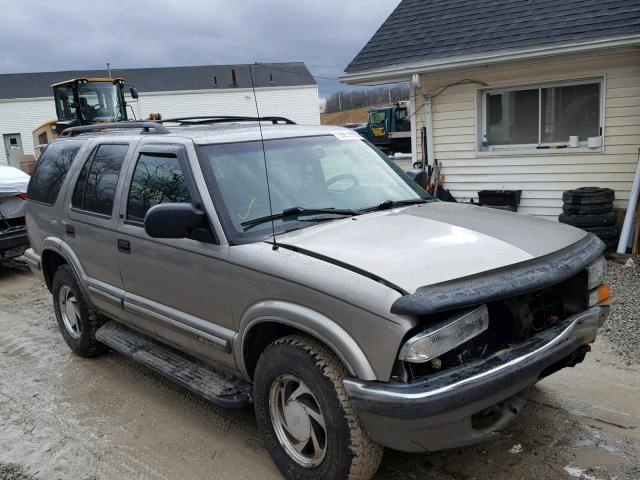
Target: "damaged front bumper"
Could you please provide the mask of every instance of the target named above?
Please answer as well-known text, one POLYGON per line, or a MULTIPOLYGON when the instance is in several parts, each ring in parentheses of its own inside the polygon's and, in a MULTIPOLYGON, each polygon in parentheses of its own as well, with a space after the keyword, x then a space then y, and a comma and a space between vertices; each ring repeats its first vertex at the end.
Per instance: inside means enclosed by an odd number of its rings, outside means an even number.
POLYGON ((597 330, 608 316, 609 306, 600 305, 579 313, 517 345, 497 353, 486 359, 412 383, 395 383, 367 382, 354 379, 345 380, 344 385, 360 418, 361 423, 371 438, 384 446, 407 452, 433 451, 481 442, 492 437, 518 414, 525 402, 528 388, 542 378, 560 369, 581 362, 595 338, 597 330))

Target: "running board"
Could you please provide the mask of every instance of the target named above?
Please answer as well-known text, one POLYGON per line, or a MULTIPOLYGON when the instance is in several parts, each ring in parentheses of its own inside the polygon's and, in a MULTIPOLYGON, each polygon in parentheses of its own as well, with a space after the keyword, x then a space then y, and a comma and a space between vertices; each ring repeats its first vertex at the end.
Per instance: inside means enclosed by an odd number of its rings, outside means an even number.
POLYGON ((251 385, 243 380, 235 378, 227 378, 202 362, 188 357, 167 346, 161 344, 114 321, 110 321, 96 331, 96 339, 116 351, 132 359, 161 374, 185 388, 220 406, 227 408, 239 408, 251 404, 251 385))

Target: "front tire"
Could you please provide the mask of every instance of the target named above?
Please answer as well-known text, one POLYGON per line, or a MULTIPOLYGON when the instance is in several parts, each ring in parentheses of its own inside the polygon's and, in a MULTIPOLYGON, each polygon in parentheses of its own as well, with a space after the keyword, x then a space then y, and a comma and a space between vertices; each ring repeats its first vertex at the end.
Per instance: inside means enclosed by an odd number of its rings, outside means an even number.
POLYGON ((52 289, 54 308, 59 328, 66 343, 75 354, 84 357, 93 357, 107 350, 106 346, 98 342, 95 337, 96 331, 105 321, 89 306, 76 279, 73 271, 69 265, 61 265, 54 274, 52 289))
POLYGON ((254 379, 254 403, 258 425, 266 441, 267 448, 274 462, 286 478, 300 480, 341 479, 370 479, 378 469, 382 458, 383 448, 370 440, 361 427, 342 383, 347 371, 335 355, 319 342, 303 336, 294 335, 277 340, 264 351, 257 364, 254 379))

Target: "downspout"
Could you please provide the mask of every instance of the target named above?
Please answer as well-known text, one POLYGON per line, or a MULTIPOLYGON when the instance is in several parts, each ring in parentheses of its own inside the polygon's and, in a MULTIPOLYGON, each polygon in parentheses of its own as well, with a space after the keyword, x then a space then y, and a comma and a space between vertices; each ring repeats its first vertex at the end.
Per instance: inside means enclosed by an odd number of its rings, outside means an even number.
POLYGON ((634 179, 623 225, 617 249, 617 253, 626 253, 627 248, 631 240, 632 242, 632 228, 638 205, 640 194, 640 148, 637 155, 639 160, 634 179))
MULTIPOLYGON (((416 115, 414 114, 416 107, 416 96, 419 94, 422 98, 424 103, 422 107, 424 124, 426 128, 426 139, 427 165, 435 165, 433 121, 432 104, 432 98, 430 95, 423 93, 420 74, 413 74, 410 86, 410 92, 412 116, 411 115, 413 163, 417 162, 417 150, 416 115)), ((426 164, 422 167, 426 169, 426 164)))
POLYGON ((412 161, 412 165, 416 163, 418 158, 417 145, 417 136, 416 107, 416 86, 415 88, 416 81, 419 85, 419 74, 414 74, 410 83, 409 101, 409 109, 411 132, 411 141, 412 161))
POLYGON ((429 165, 435 165, 434 140, 433 122, 432 105, 432 97, 424 95, 425 107, 425 123, 426 127, 427 147, 427 160, 429 165))

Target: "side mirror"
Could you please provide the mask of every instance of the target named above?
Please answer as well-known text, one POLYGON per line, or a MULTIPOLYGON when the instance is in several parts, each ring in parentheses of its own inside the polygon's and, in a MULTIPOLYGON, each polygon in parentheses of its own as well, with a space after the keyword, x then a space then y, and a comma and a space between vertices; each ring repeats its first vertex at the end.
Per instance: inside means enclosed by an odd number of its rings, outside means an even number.
POLYGON ((186 238, 192 230, 207 226, 206 217, 205 213, 189 203, 166 203, 159 204, 149 209, 144 219, 144 224, 145 232, 152 238, 186 238))
POLYGON ((131 97, 136 100, 138 99, 139 95, 137 90, 135 87, 131 87, 130 90, 131 97))

